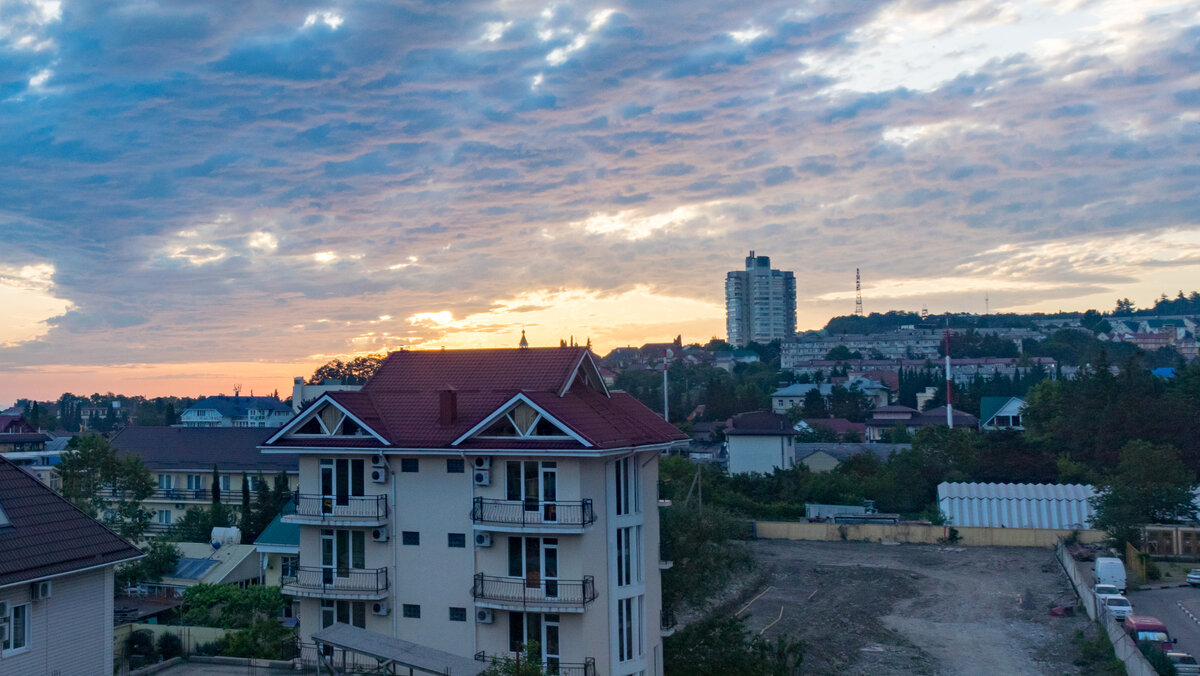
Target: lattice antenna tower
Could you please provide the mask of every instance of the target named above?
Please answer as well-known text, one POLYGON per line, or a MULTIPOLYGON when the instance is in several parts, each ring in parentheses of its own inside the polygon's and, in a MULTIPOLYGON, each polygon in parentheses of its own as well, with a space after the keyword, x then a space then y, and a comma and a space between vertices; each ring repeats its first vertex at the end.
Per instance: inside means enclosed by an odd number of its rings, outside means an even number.
POLYGON ((856 301, 854 314, 857 316, 862 316, 864 315, 861 290, 861 278, 860 269, 856 267, 856 301))

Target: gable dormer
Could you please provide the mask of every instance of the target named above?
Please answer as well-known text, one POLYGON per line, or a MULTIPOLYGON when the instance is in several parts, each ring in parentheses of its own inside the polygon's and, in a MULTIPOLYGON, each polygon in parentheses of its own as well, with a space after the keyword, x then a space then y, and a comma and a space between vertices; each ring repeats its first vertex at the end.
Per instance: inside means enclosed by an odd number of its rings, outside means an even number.
POLYGON ((586 350, 582 355, 580 361, 576 366, 562 388, 558 393, 560 397, 572 390, 578 388, 586 388, 602 394, 606 397, 610 396, 607 387, 591 352, 586 350))
POLYGON ((590 443, 536 404, 523 394, 518 394, 494 412, 454 441, 452 445, 457 445, 468 440, 512 440, 516 439, 556 441, 575 441, 590 448, 590 443))
POLYGON ((282 438, 324 438, 328 439, 349 438, 372 438, 386 445, 388 441, 364 423, 348 409, 334 400, 328 395, 324 395, 272 437, 265 443, 271 443, 282 438))

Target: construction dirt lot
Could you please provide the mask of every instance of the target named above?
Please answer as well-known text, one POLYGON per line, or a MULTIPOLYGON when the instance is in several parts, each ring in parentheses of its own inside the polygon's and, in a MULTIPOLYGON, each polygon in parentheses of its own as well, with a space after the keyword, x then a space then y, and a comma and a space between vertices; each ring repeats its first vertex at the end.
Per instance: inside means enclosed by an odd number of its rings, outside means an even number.
POLYGON ((1051 607, 1076 604, 1071 587, 1050 549, 981 547, 969 548, 868 543, 763 540, 753 543, 760 579, 756 589, 744 591, 734 609, 747 619, 747 628, 770 639, 785 633, 806 643, 804 674, 896 675, 917 674, 1079 674, 1077 646, 1072 638, 1077 630, 1094 631, 1086 616, 1053 617, 1051 607))

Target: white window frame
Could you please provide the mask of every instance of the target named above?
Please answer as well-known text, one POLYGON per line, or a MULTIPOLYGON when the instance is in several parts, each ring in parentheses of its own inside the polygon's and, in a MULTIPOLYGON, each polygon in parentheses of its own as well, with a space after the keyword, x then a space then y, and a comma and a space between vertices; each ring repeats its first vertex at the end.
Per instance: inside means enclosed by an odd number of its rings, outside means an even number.
MULTIPOLYGON (((15 617, 19 609, 23 611, 24 618, 23 622, 24 634, 22 647, 5 649, 0 645, 0 657, 5 658, 31 651, 32 633, 32 619, 31 615, 32 603, 23 604, 10 604, 8 614, 3 619, 9 628, 9 632, 13 632, 16 625, 15 617)), ((15 633, 10 633, 8 644, 12 645, 15 641, 16 637, 15 633)))

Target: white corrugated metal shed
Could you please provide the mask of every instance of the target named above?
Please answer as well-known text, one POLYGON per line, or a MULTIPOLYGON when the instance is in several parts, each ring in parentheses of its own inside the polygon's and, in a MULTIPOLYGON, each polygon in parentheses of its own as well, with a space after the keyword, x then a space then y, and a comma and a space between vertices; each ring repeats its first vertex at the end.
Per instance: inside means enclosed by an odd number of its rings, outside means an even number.
POLYGON ((938 504, 949 525, 991 527, 1059 529, 1089 528, 1093 515, 1090 499, 1097 493, 1089 485, 1045 484, 955 483, 944 482, 938 485, 938 504))

